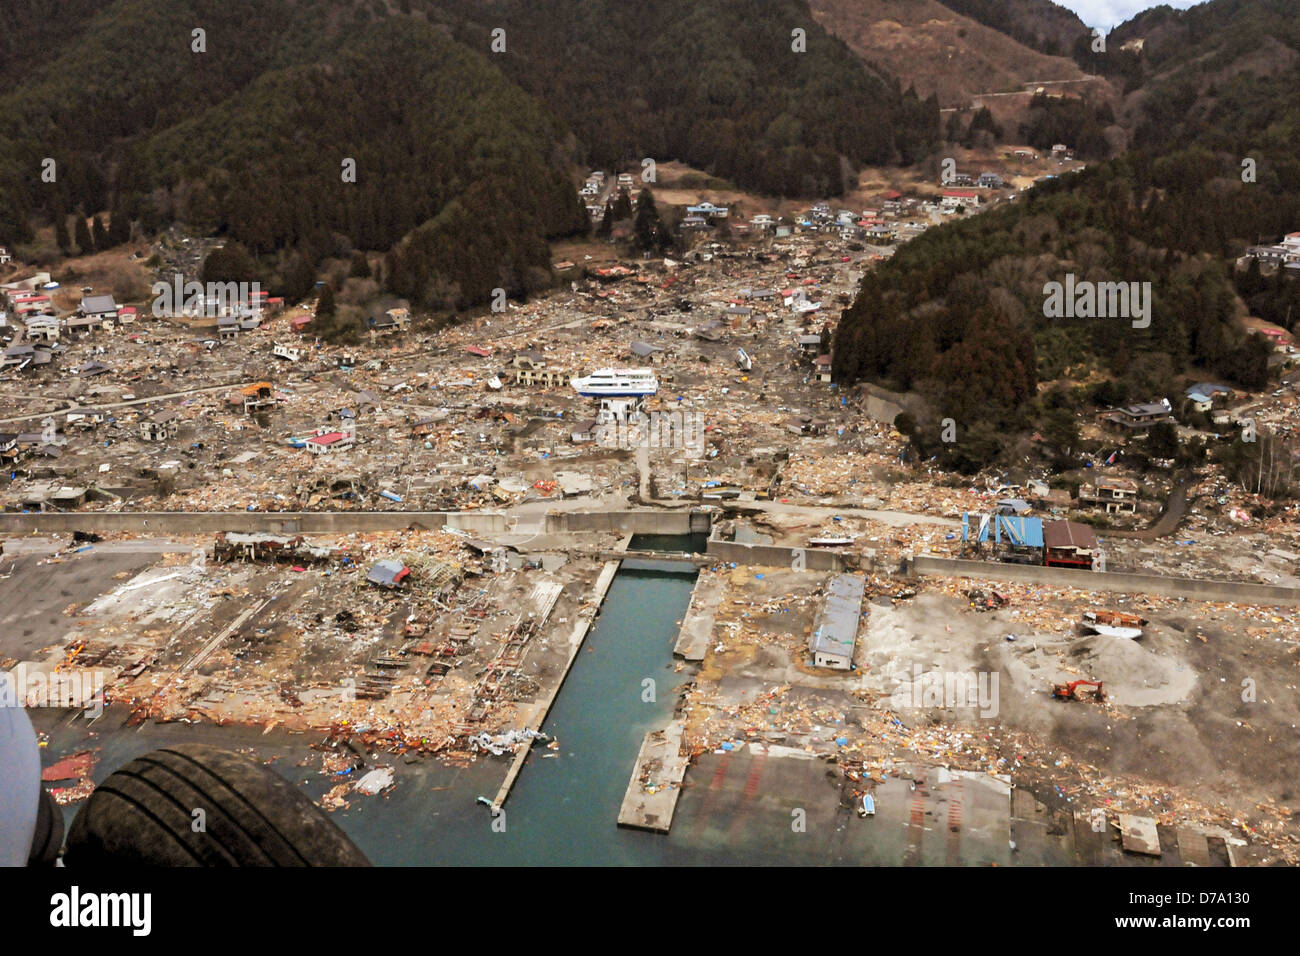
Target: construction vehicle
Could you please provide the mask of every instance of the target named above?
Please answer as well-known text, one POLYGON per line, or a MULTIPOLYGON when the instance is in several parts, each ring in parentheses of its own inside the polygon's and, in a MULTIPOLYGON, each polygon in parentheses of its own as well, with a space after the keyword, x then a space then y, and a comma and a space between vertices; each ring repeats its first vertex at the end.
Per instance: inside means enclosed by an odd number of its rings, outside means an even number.
POLYGON ((1103 702, 1105 698, 1102 682, 1087 680, 1077 680, 1068 683, 1054 684, 1052 688, 1052 697, 1056 699, 1103 702))

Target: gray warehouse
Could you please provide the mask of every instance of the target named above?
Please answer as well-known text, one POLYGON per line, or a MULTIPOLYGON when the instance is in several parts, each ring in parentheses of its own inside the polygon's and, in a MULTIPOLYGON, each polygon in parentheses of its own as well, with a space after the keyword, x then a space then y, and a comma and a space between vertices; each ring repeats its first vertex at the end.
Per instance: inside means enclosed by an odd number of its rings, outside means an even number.
POLYGON ((810 642, 814 666, 848 670, 852 663, 865 588, 865 578, 842 573, 832 578, 827 589, 826 600, 817 620, 810 642))

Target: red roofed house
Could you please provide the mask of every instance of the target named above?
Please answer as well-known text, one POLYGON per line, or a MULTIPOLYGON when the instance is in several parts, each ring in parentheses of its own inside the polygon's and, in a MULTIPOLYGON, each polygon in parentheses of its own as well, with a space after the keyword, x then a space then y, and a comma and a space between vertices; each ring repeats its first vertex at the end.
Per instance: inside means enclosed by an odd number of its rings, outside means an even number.
POLYGON ((327 431, 323 429, 318 429, 315 435, 307 439, 306 447, 309 452, 320 455, 329 454, 347 450, 353 447, 355 436, 354 431, 327 431))
POLYGON ((977 208, 980 204, 979 194, 975 190, 959 189, 949 189, 942 192, 941 207, 948 212, 960 207, 969 208, 977 208))

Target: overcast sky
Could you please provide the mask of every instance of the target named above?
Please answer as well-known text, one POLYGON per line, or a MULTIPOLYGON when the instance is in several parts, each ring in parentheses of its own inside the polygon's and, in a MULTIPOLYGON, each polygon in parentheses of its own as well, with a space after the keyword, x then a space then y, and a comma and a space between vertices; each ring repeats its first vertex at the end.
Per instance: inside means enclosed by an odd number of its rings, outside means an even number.
MULTIPOLYGON (((1124 22, 1140 11, 1160 5, 1161 0, 1054 0, 1059 4, 1075 11, 1087 25, 1107 30, 1124 22)), ((1186 9, 1201 0, 1163 0, 1167 5, 1180 9, 1186 9)))

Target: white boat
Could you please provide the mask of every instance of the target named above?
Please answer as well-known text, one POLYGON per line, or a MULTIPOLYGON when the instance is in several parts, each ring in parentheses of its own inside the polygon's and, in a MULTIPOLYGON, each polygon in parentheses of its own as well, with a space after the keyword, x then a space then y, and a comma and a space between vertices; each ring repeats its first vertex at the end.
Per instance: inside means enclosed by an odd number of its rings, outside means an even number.
POLYGON ((653 395, 657 393, 658 384, 652 369, 601 369, 585 377, 575 377, 571 383, 579 395, 586 397, 632 397, 653 395))
POLYGON ((1100 624, 1088 624, 1089 628, 1096 633, 1103 636, 1125 639, 1136 639, 1142 636, 1143 632, 1140 628, 1131 627, 1115 626, 1100 624))

